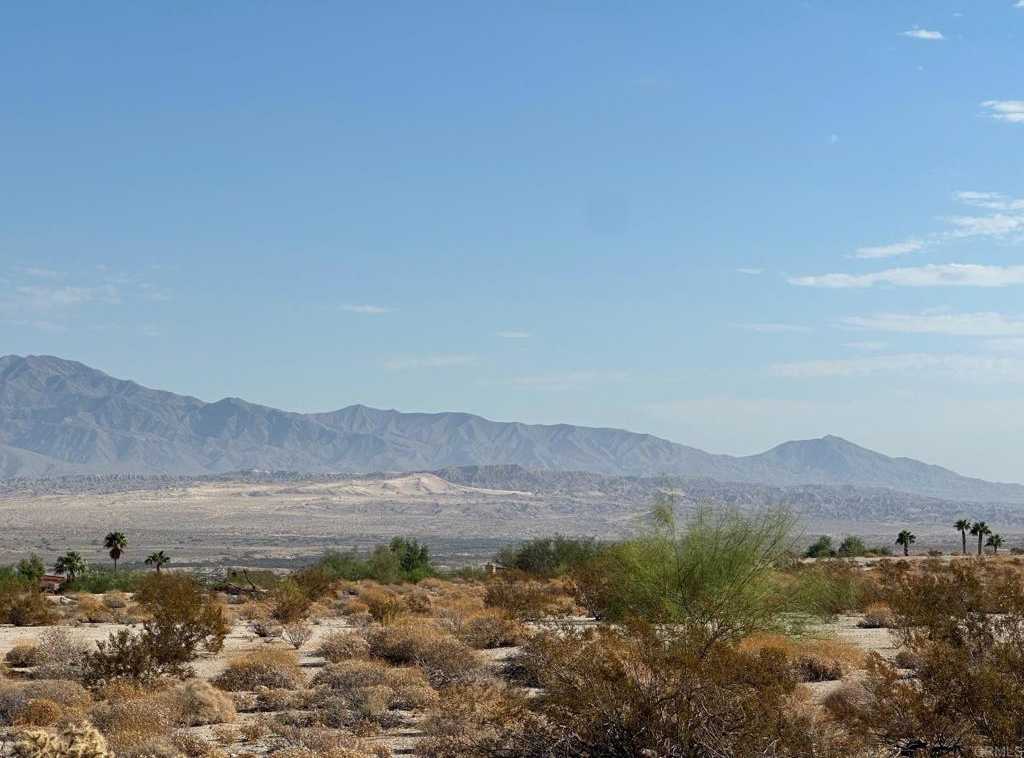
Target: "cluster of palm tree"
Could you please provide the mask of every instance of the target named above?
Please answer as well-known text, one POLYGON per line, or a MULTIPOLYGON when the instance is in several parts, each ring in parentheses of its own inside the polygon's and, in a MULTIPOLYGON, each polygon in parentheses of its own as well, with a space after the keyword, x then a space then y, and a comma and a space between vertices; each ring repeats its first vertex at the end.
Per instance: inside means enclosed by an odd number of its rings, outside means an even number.
MULTIPOLYGON (((84 573, 87 567, 86 561, 78 551, 69 551, 57 559, 53 569, 55 574, 67 577, 69 582, 73 582, 76 578, 84 573)), ((118 562, 123 555, 127 546, 127 539, 124 533, 119 531, 109 532, 105 537, 103 544, 113 563, 113 569, 116 573, 118 562)), ((147 557, 144 561, 145 565, 154 567, 157 574, 161 572, 162 567, 170 563, 171 558, 161 549, 147 557)))
MULTIPOLYGON (((983 546, 992 548, 993 554, 997 554, 999 548, 1003 546, 1005 540, 998 534, 994 533, 985 521, 972 522, 966 519, 959 519, 954 523, 954 528, 961 533, 962 541, 962 553, 967 556, 967 533, 978 538, 977 553, 980 557, 983 553, 983 546)), ((896 538, 895 543, 902 546, 905 556, 909 555, 909 546, 916 542, 916 536, 908 530, 902 530, 896 538)))
POLYGON ((966 538, 968 533, 978 538, 977 554, 982 556, 983 548, 983 541, 987 536, 987 541, 984 541, 984 545, 992 548, 994 555, 1005 542, 999 534, 993 532, 987 523, 983 521, 971 522, 966 519, 958 519, 953 527, 962 534, 962 554, 967 555, 967 545, 966 538))

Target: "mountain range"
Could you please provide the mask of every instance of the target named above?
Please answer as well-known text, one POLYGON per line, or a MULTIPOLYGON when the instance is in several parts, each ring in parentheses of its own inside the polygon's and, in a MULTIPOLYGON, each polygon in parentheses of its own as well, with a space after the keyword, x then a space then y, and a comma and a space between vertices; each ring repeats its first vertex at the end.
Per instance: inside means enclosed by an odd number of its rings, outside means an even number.
POLYGON ((305 472, 374 472, 421 471, 470 466, 513 465, 535 471, 578 471, 613 476, 673 476, 778 486, 837 485, 883 488, 926 496, 967 501, 1024 503, 1024 485, 990 482, 961 476, 947 469, 908 458, 891 458, 835 436, 787 442, 760 454, 740 457, 710 453, 653 436, 609 428, 496 422, 466 413, 405 413, 353 405, 333 412, 305 414, 284 411, 229 397, 212 403, 118 379, 80 363, 52 356, 7 356, 0 358, 0 478, 31 478, 83 474, 199 474, 251 469, 305 472))

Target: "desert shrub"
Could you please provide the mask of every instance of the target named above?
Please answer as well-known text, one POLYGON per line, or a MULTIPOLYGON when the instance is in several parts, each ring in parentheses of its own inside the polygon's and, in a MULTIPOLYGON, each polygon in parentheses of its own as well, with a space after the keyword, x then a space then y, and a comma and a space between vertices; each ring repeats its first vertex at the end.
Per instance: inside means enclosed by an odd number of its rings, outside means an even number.
POLYGON ((299 622, 287 624, 283 627, 283 638, 297 650, 301 648, 312 636, 313 632, 311 627, 307 624, 299 622))
POLYGON ((121 751, 118 755, 118 758, 182 758, 182 752, 172 744, 170 740, 165 738, 155 738, 138 745, 130 749, 121 751))
POLYGON ((283 626, 276 622, 268 619, 253 619, 249 624, 250 628, 256 636, 266 639, 272 639, 281 637, 284 632, 283 626))
POLYGON ((188 732, 177 732, 171 738, 171 743, 188 758, 227 758, 225 754, 200 735, 188 732))
POLYGON ((91 704, 91 696, 82 686, 75 682, 55 680, 39 680, 27 682, 5 682, 0 685, 0 724, 13 724, 18 718, 20 712, 32 701, 48 701, 54 703, 64 711, 82 713, 91 704))
POLYGON ((276 586, 271 596, 272 600, 272 617, 283 624, 289 624, 299 621, 305 617, 313 601, 293 579, 285 579, 276 586))
POLYGON ((858 626, 865 628, 892 628, 895 624, 895 620, 894 615, 889 606, 883 603, 873 603, 865 609, 863 618, 858 622, 858 626))
POLYGON ((397 537, 387 545, 379 545, 365 557, 354 551, 345 553, 334 551, 327 552, 313 568, 322 571, 333 580, 341 579, 351 581, 370 579, 386 584, 393 584, 401 582, 417 582, 436 573, 431 562, 428 548, 415 540, 397 537))
POLYGON ((249 691, 259 687, 295 689, 303 684, 304 678, 294 651, 268 649, 245 654, 230 661, 225 671, 215 680, 215 684, 222 689, 230 691, 249 691))
POLYGON ((803 552, 804 558, 812 558, 816 559, 836 557, 837 552, 833 546, 833 542, 831 537, 826 535, 822 535, 803 552))
POLYGON ((113 758, 113 754, 109 751, 107 743, 99 732, 91 726, 84 723, 67 727, 57 735, 40 729, 27 730, 20 733, 13 749, 14 755, 20 758, 56 758, 61 755, 71 758, 113 758))
POLYGON ((560 536, 549 538, 539 538, 502 550, 496 557, 496 561, 503 566, 517 570, 533 576, 548 578, 565 575, 594 558, 601 549, 593 539, 576 539, 560 536))
POLYGON ((102 594, 115 591, 122 592, 133 592, 148 575, 147 572, 121 570, 114 572, 108 567, 88 565, 86 569, 65 585, 65 591, 92 594, 102 594))
POLYGON ((904 649, 897 652, 892 661, 900 668, 909 669, 915 669, 919 668, 922 662, 920 656, 909 650, 904 649))
POLYGON ((76 603, 74 613, 75 618, 81 621, 92 623, 111 623, 114 619, 114 614, 108 607, 91 595, 82 594, 78 594, 74 596, 76 603))
POLYGON ((42 560, 38 554, 33 553, 28 557, 20 560, 16 567, 16 572, 19 578, 30 584, 36 584, 46 572, 46 567, 42 560))
POLYGON ((694 626, 659 631, 643 623, 629 628, 602 628, 593 634, 573 633, 553 634, 539 650, 536 673, 545 692, 535 706, 544 719, 544 730, 532 730, 526 738, 550 740, 554 756, 597 755, 660 755, 664 745, 671 745, 677 755, 816 755, 807 747, 808 733, 791 709, 791 697, 797 680, 783 652, 767 648, 752 654, 713 639, 706 628, 694 626))
POLYGON ((499 682, 491 680, 462 684, 446 689, 437 705, 429 714, 422 727, 425 735, 416 748, 424 758, 486 758, 499 755, 529 755, 534 754, 528 747, 530 733, 543 734, 537 716, 530 711, 524 698, 499 682))
POLYGON ((760 634, 742 640, 738 648, 740 652, 755 654, 766 649, 776 650, 782 654, 789 663, 798 681, 813 682, 839 680, 864 664, 864 655, 856 646, 839 640, 802 637, 796 638, 780 635, 760 634))
POLYGON ((125 629, 111 634, 106 641, 98 642, 97 649, 86 655, 83 676, 83 680, 91 687, 101 687, 110 682, 121 680, 128 680, 143 683, 148 683, 165 674, 184 674, 178 667, 165 668, 156 661, 144 636, 132 633, 125 629))
POLYGON ((868 547, 860 537, 851 535, 845 537, 840 544, 836 552, 838 557, 847 558, 865 556, 868 552, 868 547))
POLYGON ((318 701, 338 697, 347 703, 357 691, 366 688, 387 687, 391 692, 390 708, 421 708, 436 701, 436 692, 431 688, 427 678, 421 670, 414 668, 393 668, 377 660, 351 660, 336 664, 332 664, 320 670, 314 678, 313 685, 318 688, 318 701))
POLYGON ((407 609, 401 597, 392 591, 376 587, 369 587, 360 592, 359 598, 366 606, 368 612, 378 623, 389 624, 405 613, 407 609))
POLYGON ((13 724, 21 726, 52 726, 60 720, 64 712, 60 705, 51 700, 45 699, 30 699, 14 713, 13 724))
POLYGON ((869 657, 867 674, 856 697, 832 706, 837 718, 853 732, 865 734, 873 748, 895 752, 916 750, 922 754, 993 754, 1024 742, 1024 590, 1016 576, 998 569, 987 569, 974 562, 958 561, 939 572, 892 571, 885 577, 887 598, 894 615, 894 633, 908 657, 912 656, 915 680, 904 680, 896 667, 875 654, 869 657))
POLYGON ((169 691, 166 696, 170 699, 179 714, 176 720, 179 726, 195 726, 233 722, 236 717, 236 711, 232 699, 207 682, 199 680, 191 680, 169 691))
POLYGON ((18 643, 7 652, 5 656, 5 662, 13 668, 27 668, 39 665, 42 661, 42 654, 37 644, 33 643, 18 643))
POLYGON ((538 620, 548 615, 552 599, 548 585, 539 581, 525 580, 513 576, 503 575, 488 582, 484 600, 486 606, 502 610, 516 619, 529 620, 538 620))
POLYGON ((158 662, 166 665, 183 664, 192 660, 200 646, 210 652, 219 652, 229 629, 224 619, 222 607, 214 601, 194 579, 182 574, 167 573, 161 574, 152 573, 139 583, 136 599, 152 617, 144 623, 143 630, 158 662))
POLYGON ((47 630, 40 635, 38 642, 40 660, 36 674, 38 678, 77 680, 83 678, 85 662, 91 647, 86 642, 73 636, 64 629, 53 628, 47 630))
POLYGON ((369 646, 364 637, 351 632, 337 631, 325 636, 321 641, 317 653, 330 662, 335 663, 355 658, 365 658, 369 652, 369 646))
POLYGON ((458 639, 475 649, 487 649, 519 645, 527 638, 528 632, 524 625, 501 610, 495 609, 485 609, 461 618, 453 625, 453 632, 458 639))
POLYGON ((482 665, 476 653, 464 643, 450 634, 422 622, 407 621, 376 629, 368 635, 367 641, 372 655, 398 665, 413 664, 423 668, 434 686, 455 681, 479 671, 482 665))
POLYGON ((783 606, 787 613, 818 617, 829 617, 841 613, 854 611, 876 596, 878 591, 876 582, 864 571, 847 561, 828 561, 809 565, 799 565, 776 577, 776 582, 785 599, 783 606))
POLYGON ((41 626, 56 623, 57 617, 52 604, 45 595, 34 588, 28 589, 15 589, 11 591, 4 591, 0 588, 0 622, 20 626, 41 626))
POLYGON ((634 617, 654 622, 693 623, 711 629, 714 637, 734 640, 777 623, 785 604, 785 594, 775 579, 776 567, 784 560, 792 545, 793 517, 782 511, 768 511, 748 516, 733 510, 697 509, 682 532, 677 528, 671 501, 655 508, 655 528, 644 536, 609 547, 575 573, 583 603, 600 619, 619 621, 634 617))
POLYGON ((112 750, 119 754, 138 747, 156 739, 168 737, 176 726, 178 712, 169 698, 153 696, 120 700, 108 700, 95 705, 90 714, 90 720, 104 735, 112 750))
POLYGON ((107 608, 114 609, 125 609, 128 605, 128 597, 125 593, 117 591, 111 591, 103 594, 103 603, 107 608))
POLYGON ((388 551, 396 557, 401 574, 403 580, 414 582, 420 581, 434 573, 428 547, 420 543, 415 539, 409 539, 401 537, 394 537, 388 546, 388 551))
POLYGON ((97 650, 87 655, 84 676, 90 686, 100 686, 116 678, 147 682, 161 676, 185 677, 191 674, 190 663, 197 656, 200 645, 210 652, 220 651, 228 629, 221 607, 212 600, 195 580, 186 575, 166 573, 149 575, 139 583, 137 599, 150 616, 137 634, 124 629, 111 634, 107 641, 97 644, 97 650))

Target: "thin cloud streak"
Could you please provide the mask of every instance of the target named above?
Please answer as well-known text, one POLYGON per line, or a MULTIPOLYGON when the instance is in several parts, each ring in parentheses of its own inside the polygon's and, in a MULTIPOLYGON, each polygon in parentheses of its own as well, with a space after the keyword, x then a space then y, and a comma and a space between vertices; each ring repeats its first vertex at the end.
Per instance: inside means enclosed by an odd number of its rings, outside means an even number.
POLYGON ((969 381, 989 382, 1016 381, 1024 380, 1024 359, 970 354, 939 354, 905 353, 847 359, 815 360, 780 363, 769 366, 769 373, 775 377, 794 379, 816 379, 862 377, 885 375, 911 376, 917 378, 923 373, 933 376, 969 381))
POLYGON ((425 369, 459 367, 469 366, 478 363, 478 359, 475 355, 459 354, 435 354, 437 355, 396 357, 386 360, 383 367, 390 371, 401 371, 419 369, 425 369))
POLYGON ((981 106, 987 110, 986 115, 993 119, 1015 124, 1024 124, 1024 100, 988 100, 981 103, 981 106))
POLYGON ((837 273, 792 277, 788 279, 789 283, 796 286, 837 289, 850 288, 867 288, 879 285, 888 285, 896 287, 968 287, 997 288, 1024 284, 1024 265, 1002 266, 951 263, 947 264, 933 264, 917 267, 896 268, 865 274, 837 273))
POLYGON ((392 308, 383 306, 367 304, 346 304, 341 306, 342 311, 366 315, 381 315, 393 312, 392 308))
POLYGON ((939 31, 923 29, 918 27, 913 28, 913 29, 901 32, 901 35, 907 37, 915 39, 931 41, 940 41, 945 39, 944 35, 939 31))
POLYGON ((918 240, 907 240, 907 241, 885 245, 877 246, 869 246, 858 248, 855 252, 855 257, 861 259, 879 259, 900 256, 921 251, 925 248, 925 242, 918 240))
POLYGON ((841 322, 844 326, 861 330, 917 334, 939 334, 953 336, 974 336, 987 337, 1024 335, 1024 317, 1014 317, 994 312, 976 312, 974 313, 927 313, 911 314, 885 313, 868 316, 856 316, 845 318, 841 322))

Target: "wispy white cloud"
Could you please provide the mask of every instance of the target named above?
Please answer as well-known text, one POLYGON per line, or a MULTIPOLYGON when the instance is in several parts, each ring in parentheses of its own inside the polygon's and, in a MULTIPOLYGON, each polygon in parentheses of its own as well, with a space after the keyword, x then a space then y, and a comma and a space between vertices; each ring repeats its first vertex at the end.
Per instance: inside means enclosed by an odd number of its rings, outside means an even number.
POLYGON ((783 378, 802 379, 856 377, 867 377, 881 375, 903 375, 916 377, 925 374, 969 381, 1024 381, 1024 359, 1013 357, 966 354, 941 354, 907 353, 903 354, 892 354, 846 359, 800 361, 774 364, 769 370, 772 375, 783 378))
POLYGON ((874 352, 886 349, 888 347, 888 343, 881 341, 854 341, 845 343, 845 347, 857 350, 874 352))
POLYGON ((913 239, 901 242, 878 246, 869 246, 858 248, 855 252, 855 257, 862 259, 879 259, 900 256, 920 251, 925 248, 926 244, 923 240, 913 239))
POLYGON ((94 287, 28 285, 14 287, 13 293, 7 297, 6 302, 13 307, 22 307, 38 311, 54 311, 93 303, 108 304, 119 304, 121 300, 119 289, 110 284, 94 287))
POLYGON ((515 377, 511 380, 511 384, 522 387, 551 391, 567 391, 597 384, 620 383, 628 378, 630 372, 615 370, 578 370, 572 371, 515 377))
POLYGON ((760 268, 743 267, 735 269, 737 272, 743 274, 753 276, 759 275, 763 273, 763 269, 760 268))
POLYGON ((947 264, 933 264, 917 267, 896 268, 864 274, 840 273, 793 277, 788 280, 791 284, 798 286, 826 288, 865 288, 877 285, 887 285, 899 287, 1002 287, 1024 284, 1024 265, 1000 266, 951 263, 947 264))
POLYGON ((396 371, 416 369, 444 368, 469 366, 478 363, 478 359, 475 355, 461 354, 433 354, 435 355, 394 357, 385 361, 384 366, 387 370, 396 371))
POLYGON ((925 312, 908 314, 894 313, 885 313, 867 316, 854 316, 843 319, 841 323, 848 327, 873 331, 925 334, 939 334, 955 336, 1005 336, 1024 335, 1024 316, 1011 316, 995 312, 954 313, 944 312, 925 312))
POLYGON ((62 272, 46 268, 31 266, 19 267, 17 271, 24 275, 34 278, 41 279, 57 279, 63 276, 62 272))
POLYGON ((1009 338, 992 339, 984 341, 984 346, 988 349, 996 352, 1011 353, 1024 353, 1024 338, 1009 338))
POLYGON ((923 29, 919 27, 915 27, 911 29, 900 33, 901 35, 907 37, 921 40, 936 41, 944 40, 945 38, 943 34, 939 31, 923 29))
POLYGON ((497 336, 506 339, 529 339, 532 335, 530 332, 522 330, 503 330, 496 333, 497 336))
POLYGON ((987 110, 986 115, 994 119, 1011 123, 1024 123, 1024 100, 987 100, 980 105, 987 110))
POLYGON ((393 312, 392 308, 383 306, 367 304, 346 304, 341 306, 341 309, 348 312, 366 315, 381 315, 393 312))
POLYGON ((798 333, 807 333, 813 330, 809 327, 801 325, 782 323, 741 323, 739 324, 734 324, 734 327, 748 331, 765 334, 798 333))
POLYGON ((954 228, 948 234, 951 238, 990 237, 1004 237, 1015 232, 1024 232, 1024 216, 1016 216, 998 213, 988 216, 956 216, 948 219, 954 228))
POLYGON ((1024 199, 1010 198, 1001 193, 995 192, 960 191, 955 193, 955 198, 967 205, 1001 211, 1024 210, 1024 199))
POLYGON ((31 328, 40 331, 54 334, 67 332, 68 328, 66 325, 46 320, 5 319, 1 322, 15 326, 31 328))

